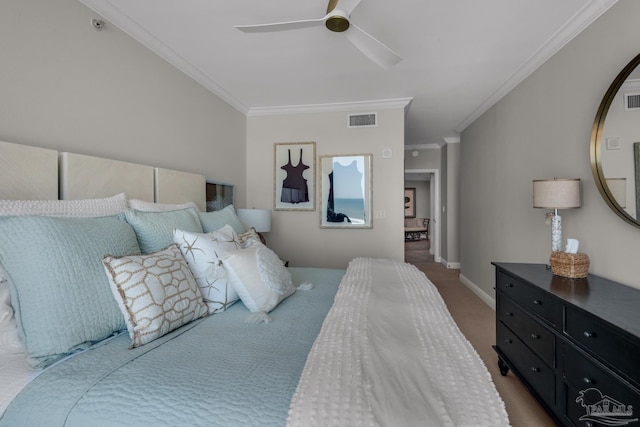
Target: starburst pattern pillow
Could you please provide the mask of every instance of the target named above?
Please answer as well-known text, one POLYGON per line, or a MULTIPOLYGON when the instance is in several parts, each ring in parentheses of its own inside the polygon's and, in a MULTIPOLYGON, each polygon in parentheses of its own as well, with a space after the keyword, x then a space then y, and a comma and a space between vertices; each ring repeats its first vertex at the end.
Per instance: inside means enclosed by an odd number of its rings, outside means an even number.
POLYGON ((238 294, 228 282, 227 272, 220 261, 220 256, 229 251, 239 249, 241 245, 237 235, 231 225, 226 225, 218 230, 210 233, 195 233, 177 229, 173 231, 174 242, 178 245, 193 274, 211 314, 225 311, 231 305, 238 300, 238 294))
POLYGON ((102 260, 114 296, 125 319, 133 347, 141 346, 154 340, 183 325, 208 314, 208 309, 204 303, 197 284, 177 245, 173 244, 165 249, 152 254, 116 257, 111 255, 104 256, 102 260))

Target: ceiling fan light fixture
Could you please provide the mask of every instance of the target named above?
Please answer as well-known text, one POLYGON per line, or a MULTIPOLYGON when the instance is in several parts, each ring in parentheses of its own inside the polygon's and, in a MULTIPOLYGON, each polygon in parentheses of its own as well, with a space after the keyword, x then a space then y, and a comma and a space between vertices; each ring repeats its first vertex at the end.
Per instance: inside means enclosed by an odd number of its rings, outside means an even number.
POLYGON ((344 34, 347 39, 366 56, 383 68, 387 69, 398 63, 402 58, 382 43, 354 24, 350 24, 349 17, 362 0, 330 0, 326 15, 321 18, 253 25, 240 25, 234 27, 246 33, 263 33, 292 30, 315 27, 324 25, 330 31, 344 34), (341 6, 337 8, 340 1, 341 6))
POLYGON ((334 15, 330 17, 325 21, 325 26, 330 30, 334 32, 338 32, 338 33, 346 31, 349 27, 349 21, 346 17, 338 15, 334 15))

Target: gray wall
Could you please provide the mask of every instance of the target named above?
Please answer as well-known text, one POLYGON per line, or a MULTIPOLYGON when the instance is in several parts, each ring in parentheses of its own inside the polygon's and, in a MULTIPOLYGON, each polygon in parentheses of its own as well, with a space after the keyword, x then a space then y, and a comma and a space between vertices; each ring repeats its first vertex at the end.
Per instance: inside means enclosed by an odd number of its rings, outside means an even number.
POLYGON ((490 261, 547 263, 550 253, 550 228, 544 224, 544 210, 532 208, 532 180, 552 177, 582 178, 583 206, 579 209, 561 211, 564 237, 580 239, 580 251, 589 254, 591 261, 591 272, 640 288, 638 260, 640 230, 619 219, 606 205, 595 186, 590 166, 589 150, 591 130, 597 109, 608 87, 619 72, 640 50, 640 26, 636 24, 640 13, 640 2, 636 0, 620 0, 617 4, 461 133, 460 219, 462 275, 493 298, 494 271, 490 261))
POLYGON ((0 140, 127 161, 203 174, 208 180, 220 180, 236 184, 236 199, 243 203, 245 197, 246 117, 124 33, 108 23, 103 31, 96 32, 89 21, 97 15, 76 0, 3 0, 0 4, 0 140))
MULTIPOLYGON (((274 211, 272 215, 272 231, 266 237, 268 245, 283 259, 289 260, 291 266, 310 266, 336 268, 345 268, 350 260, 357 256, 381 257, 404 260, 404 211, 403 207, 404 187, 404 108, 378 109, 378 126, 365 128, 347 128, 347 111, 248 116, 247 125, 247 145, 250 155, 247 159, 247 201, 250 206, 271 209, 274 205, 275 182, 274 163, 274 142, 316 141, 316 156, 371 153, 373 158, 372 173, 372 200, 374 215, 372 229, 348 229, 320 228, 320 208, 317 196, 315 211, 274 211), (392 149, 392 158, 382 158, 383 149, 392 149)), ((320 195, 320 185, 316 182, 316 193, 320 195)))
POLYGON ((441 166, 441 148, 417 148, 415 149, 409 149, 405 151, 405 169, 435 169, 439 170, 441 166), (417 157, 412 156, 413 151, 419 152, 417 157))

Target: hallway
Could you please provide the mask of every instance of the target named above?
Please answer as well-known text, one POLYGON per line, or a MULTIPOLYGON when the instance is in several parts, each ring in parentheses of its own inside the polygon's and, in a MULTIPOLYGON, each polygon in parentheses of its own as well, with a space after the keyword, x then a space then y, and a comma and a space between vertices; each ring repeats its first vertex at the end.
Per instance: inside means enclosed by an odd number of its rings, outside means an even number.
POLYGON ((430 240, 424 239, 426 240, 405 240, 405 262, 410 263, 419 267, 420 269, 420 263, 430 262, 434 262, 434 256, 429 252, 430 246, 430 240))

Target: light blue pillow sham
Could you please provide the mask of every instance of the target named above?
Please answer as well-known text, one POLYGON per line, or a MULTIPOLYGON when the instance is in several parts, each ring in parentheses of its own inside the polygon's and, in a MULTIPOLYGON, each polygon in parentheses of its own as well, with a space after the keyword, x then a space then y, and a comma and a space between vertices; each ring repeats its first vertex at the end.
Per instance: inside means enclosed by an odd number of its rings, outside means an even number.
POLYGON ((173 229, 179 229, 202 234, 203 230, 196 209, 190 208, 181 210, 162 212, 148 212, 132 209, 125 211, 127 222, 133 227, 143 254, 150 254, 161 250, 173 243, 173 229))
POLYGON ((233 228, 237 235, 247 231, 242 223, 237 216, 233 205, 229 205, 220 210, 211 212, 198 212, 198 213, 202 227, 205 233, 216 231, 228 224, 233 228))
POLYGON ((0 260, 10 276, 11 295, 19 331, 25 345, 29 363, 34 367, 44 367, 73 351, 89 347, 93 343, 126 328, 125 321, 113 296, 101 262, 102 256, 108 253, 123 255, 140 253, 134 231, 121 215, 112 217, 84 218, 59 218, 38 216, 0 217, 0 260))

